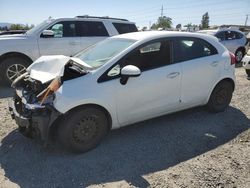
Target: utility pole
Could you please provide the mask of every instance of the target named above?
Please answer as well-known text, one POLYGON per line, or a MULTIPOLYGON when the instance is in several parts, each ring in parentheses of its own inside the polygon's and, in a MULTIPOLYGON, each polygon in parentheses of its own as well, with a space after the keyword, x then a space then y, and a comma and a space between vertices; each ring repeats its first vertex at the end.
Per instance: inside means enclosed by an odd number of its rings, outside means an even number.
POLYGON ((249 14, 246 15, 245 26, 247 26, 247 23, 249 14))
POLYGON ((162 4, 161 13, 161 17, 163 17, 163 6, 162 4))

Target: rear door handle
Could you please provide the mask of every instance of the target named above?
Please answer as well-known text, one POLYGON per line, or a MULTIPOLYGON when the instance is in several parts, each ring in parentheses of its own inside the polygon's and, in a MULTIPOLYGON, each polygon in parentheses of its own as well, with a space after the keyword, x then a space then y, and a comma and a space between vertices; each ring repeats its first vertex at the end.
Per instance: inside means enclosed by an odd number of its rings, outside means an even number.
POLYGON ((173 72, 169 74, 168 73, 167 78, 174 78, 180 75, 180 72, 173 72))
POLYGON ((213 61, 210 65, 214 67, 218 65, 220 63, 217 61, 213 61))

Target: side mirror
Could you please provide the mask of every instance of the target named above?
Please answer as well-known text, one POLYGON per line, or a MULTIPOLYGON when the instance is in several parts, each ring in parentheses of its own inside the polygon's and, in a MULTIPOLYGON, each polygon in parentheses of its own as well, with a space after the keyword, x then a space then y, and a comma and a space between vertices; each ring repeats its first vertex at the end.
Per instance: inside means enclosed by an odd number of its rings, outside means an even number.
POLYGON ((120 83, 123 85, 125 85, 127 82, 130 76, 131 77, 137 77, 141 75, 141 72, 139 68, 133 65, 128 65, 124 67, 121 70, 121 76, 120 83))
POLYGON ((41 35, 41 37, 46 38, 50 38, 54 37, 54 31, 50 30, 44 30, 41 35))

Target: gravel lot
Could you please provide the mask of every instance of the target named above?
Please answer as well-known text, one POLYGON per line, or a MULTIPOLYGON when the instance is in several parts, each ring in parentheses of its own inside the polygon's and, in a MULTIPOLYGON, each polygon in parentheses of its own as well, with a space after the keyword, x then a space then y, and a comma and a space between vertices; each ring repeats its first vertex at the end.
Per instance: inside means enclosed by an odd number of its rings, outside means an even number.
POLYGON ((46 149, 37 143, 22 136, 16 130, 16 125, 11 119, 7 110, 7 99, 11 94, 12 90, 0 88, 0 138, 1 142, 0 151, 0 187, 88 187, 206 187, 237 187, 250 188, 250 182, 250 81, 247 81, 243 68, 236 68, 237 84, 231 106, 224 113, 212 114, 201 108, 197 108, 143 122, 111 132, 98 148, 85 154, 77 155, 66 153, 52 146, 46 149))

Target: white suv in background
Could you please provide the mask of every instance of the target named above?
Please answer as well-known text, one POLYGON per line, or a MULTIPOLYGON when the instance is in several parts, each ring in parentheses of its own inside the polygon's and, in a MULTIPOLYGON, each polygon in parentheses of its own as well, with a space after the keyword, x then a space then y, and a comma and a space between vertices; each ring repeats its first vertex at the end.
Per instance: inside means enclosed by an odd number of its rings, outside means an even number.
POLYGON ((197 32, 202 33, 203 33, 212 35, 218 38, 221 43, 231 52, 235 54, 236 60, 237 63, 241 61, 248 49, 248 41, 244 34, 240 30, 231 28, 220 28, 222 29, 212 30, 202 30, 197 32))
POLYGON ((138 31, 134 23, 124 19, 104 17, 82 16, 78 16, 74 18, 70 18, 50 19, 43 22, 24 34, 16 35, 10 35, 0 36, 0 78, 5 83, 9 85, 12 81, 20 75, 25 72, 26 68, 36 59, 43 55, 61 55, 72 56, 83 49, 88 47, 108 37, 125 33, 138 31))

